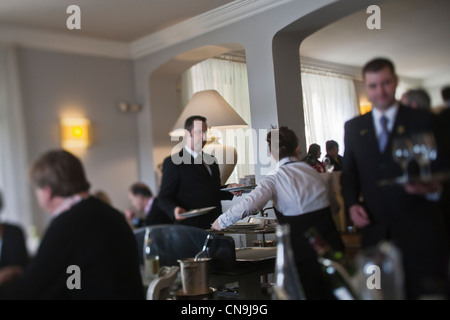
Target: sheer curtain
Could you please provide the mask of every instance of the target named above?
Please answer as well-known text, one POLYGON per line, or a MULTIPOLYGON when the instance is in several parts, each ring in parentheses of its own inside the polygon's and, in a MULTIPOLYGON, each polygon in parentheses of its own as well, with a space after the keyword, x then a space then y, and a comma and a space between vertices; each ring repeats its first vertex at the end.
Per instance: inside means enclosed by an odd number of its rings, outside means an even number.
MULTIPOLYGON (((191 98, 193 94, 199 91, 213 89, 217 90, 233 108, 247 123, 251 129, 251 120, 249 98, 247 71, 245 62, 239 62, 226 59, 211 58, 201 62, 193 66, 182 74, 181 83, 182 104, 185 106, 191 98)), ((234 130, 234 134, 228 135, 222 132, 223 141, 221 143, 235 147, 238 155, 237 164, 227 183, 240 181, 238 180, 246 175, 254 174, 254 166, 253 147, 251 130, 241 130, 234 130)))
POLYGON ((3 219, 22 226, 26 232, 32 224, 31 203, 28 175, 25 129, 20 94, 20 87, 15 49, 8 45, 0 44, 0 191, 3 196, 4 207, 1 215, 3 219))
POLYGON ((359 114, 359 109, 356 92, 353 80, 349 77, 342 76, 337 74, 304 68, 301 69, 305 122, 305 133, 307 148, 313 143, 318 143, 322 148, 322 158, 326 153, 325 144, 327 140, 334 140, 339 144, 340 154, 344 155, 344 122, 359 114))

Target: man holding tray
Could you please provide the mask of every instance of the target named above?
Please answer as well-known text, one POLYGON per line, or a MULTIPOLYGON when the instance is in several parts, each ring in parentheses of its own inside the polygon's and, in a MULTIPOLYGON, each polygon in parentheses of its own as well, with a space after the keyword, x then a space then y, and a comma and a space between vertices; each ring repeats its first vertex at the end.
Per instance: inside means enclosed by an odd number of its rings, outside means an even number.
MULTIPOLYGON (((219 190, 227 186, 221 186, 220 173, 216 158, 201 151, 206 143, 207 119, 201 116, 191 116, 185 122, 185 140, 186 144, 181 151, 166 158, 163 164, 163 173, 160 191, 158 197, 160 206, 171 219, 177 224, 189 225, 205 229, 210 228, 211 224, 222 212, 221 200, 231 200, 234 195, 240 196, 243 191, 235 191, 231 192, 219 190)), ((227 187, 231 187, 238 186, 233 184, 227 187)))

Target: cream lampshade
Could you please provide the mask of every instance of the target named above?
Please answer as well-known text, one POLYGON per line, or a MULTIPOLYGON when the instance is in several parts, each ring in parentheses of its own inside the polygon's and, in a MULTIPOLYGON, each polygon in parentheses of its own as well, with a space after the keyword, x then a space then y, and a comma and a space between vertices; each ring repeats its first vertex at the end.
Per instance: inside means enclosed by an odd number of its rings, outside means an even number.
MULTIPOLYGON (((249 127, 248 125, 220 94, 215 90, 206 90, 195 93, 184 109, 168 135, 178 137, 184 136, 184 124, 187 118, 191 116, 198 115, 205 117, 207 120, 207 124, 210 132, 216 129, 221 130, 243 128, 249 127)), ((220 144, 214 136, 207 139, 210 141, 203 149, 206 153, 210 153, 218 158, 221 175, 222 185, 226 182, 234 169, 237 162, 237 154, 234 147, 220 144), (230 154, 232 159, 230 161, 230 154)))
POLYGON ((184 123, 187 118, 194 115, 200 115, 207 118, 207 123, 209 127, 213 127, 218 129, 237 128, 246 128, 248 125, 221 95, 215 90, 205 90, 195 93, 182 112, 169 134, 171 136, 184 136, 184 123))

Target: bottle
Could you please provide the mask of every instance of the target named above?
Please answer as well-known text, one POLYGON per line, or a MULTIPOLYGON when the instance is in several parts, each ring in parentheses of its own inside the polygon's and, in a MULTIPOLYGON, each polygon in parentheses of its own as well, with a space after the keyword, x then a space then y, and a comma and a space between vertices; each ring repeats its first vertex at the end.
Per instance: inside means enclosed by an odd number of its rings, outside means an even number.
POLYGON ((144 281, 145 285, 149 285, 154 279, 158 277, 160 267, 159 262, 159 257, 156 248, 153 243, 152 239, 149 234, 148 228, 145 235, 144 258, 144 281))
POLYGON ((290 226, 286 224, 278 225, 276 230, 277 242, 277 255, 274 276, 274 283, 272 293, 272 299, 277 300, 306 300, 305 296, 295 264, 290 239, 290 226))
POLYGON ((321 266, 322 273, 332 292, 335 298, 339 300, 358 300, 359 298, 356 288, 357 288, 357 270, 353 264, 349 261, 343 252, 334 250, 331 247, 319 233, 315 228, 309 228, 305 234, 309 242, 316 252, 318 256, 318 261, 321 266))
POLYGON ((340 264, 335 261, 321 257, 319 257, 318 261, 321 266, 322 272, 326 281, 328 284, 334 296, 338 300, 360 300, 356 290, 352 284, 351 280, 348 276, 348 274, 344 268, 340 264))
POLYGON ((358 292, 362 300, 404 300, 405 296, 404 269, 403 270, 402 255, 400 249, 391 241, 384 240, 379 242, 376 246, 369 247, 362 250, 356 257, 356 264, 358 267, 359 280, 358 285, 358 292))
POLYGON ((309 242, 316 252, 318 256, 327 259, 334 261, 340 264, 345 270, 350 278, 356 276, 357 271, 355 266, 347 257, 344 252, 335 250, 330 246, 315 228, 309 228, 305 234, 305 235, 309 242))

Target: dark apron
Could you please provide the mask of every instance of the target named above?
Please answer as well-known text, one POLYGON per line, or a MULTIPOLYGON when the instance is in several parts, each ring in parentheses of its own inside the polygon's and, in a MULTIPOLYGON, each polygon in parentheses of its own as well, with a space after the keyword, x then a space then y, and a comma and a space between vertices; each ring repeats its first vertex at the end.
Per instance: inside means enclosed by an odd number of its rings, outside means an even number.
POLYGON ((291 244, 295 260, 298 263, 308 260, 317 260, 317 255, 305 236, 305 232, 312 227, 316 228, 328 244, 335 250, 344 252, 344 244, 333 219, 330 207, 328 207, 315 211, 294 216, 285 216, 274 207, 275 213, 280 224, 286 224, 290 225, 290 232, 291 244))

